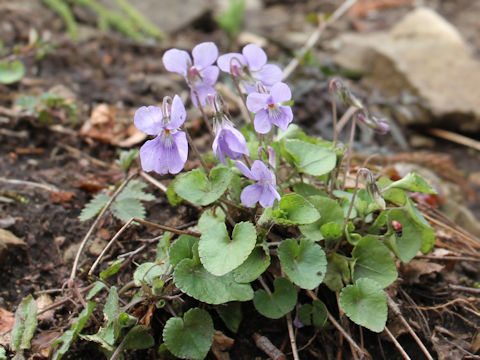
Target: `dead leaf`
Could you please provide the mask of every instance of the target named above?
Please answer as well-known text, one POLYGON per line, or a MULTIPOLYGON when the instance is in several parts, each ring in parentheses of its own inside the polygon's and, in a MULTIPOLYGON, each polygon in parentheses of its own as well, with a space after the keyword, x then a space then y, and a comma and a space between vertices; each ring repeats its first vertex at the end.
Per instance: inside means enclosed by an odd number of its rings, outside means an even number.
POLYGON ((3 334, 11 330, 13 327, 15 320, 14 314, 5 309, 4 309, 0 307, 0 334, 3 334))
POLYGON ((220 331, 216 330, 214 336, 214 341, 212 345, 211 350, 217 360, 230 360, 230 356, 227 350, 232 347, 234 343, 233 339, 225 335, 220 331))
POLYGON ((31 342, 32 350, 37 356, 39 355, 43 358, 49 358, 51 350, 51 347, 53 343, 58 337, 62 335, 62 332, 58 331, 50 331, 46 330, 48 331, 43 331, 35 335, 31 342))
POLYGON ((65 203, 69 202, 74 195, 74 193, 69 191, 52 191, 51 193, 50 191, 51 201, 54 203, 65 203))
POLYGON ((478 334, 473 338, 471 345, 472 351, 474 354, 478 352, 479 349, 480 351, 480 333, 476 333, 478 334))
POLYGON ((414 259, 409 262, 409 263, 401 265, 401 270, 404 276, 405 281, 407 284, 411 284, 418 283, 421 276, 438 272, 442 271, 444 269, 444 265, 442 265, 424 260, 420 260, 414 259))
MULTIPOLYGON (((53 304, 53 301, 49 295, 45 294, 41 294, 36 300, 37 304, 38 312, 39 313, 44 309, 53 304)), ((44 312, 38 315, 38 318, 39 322, 44 322, 53 323, 54 321, 54 313, 53 309, 44 312)))

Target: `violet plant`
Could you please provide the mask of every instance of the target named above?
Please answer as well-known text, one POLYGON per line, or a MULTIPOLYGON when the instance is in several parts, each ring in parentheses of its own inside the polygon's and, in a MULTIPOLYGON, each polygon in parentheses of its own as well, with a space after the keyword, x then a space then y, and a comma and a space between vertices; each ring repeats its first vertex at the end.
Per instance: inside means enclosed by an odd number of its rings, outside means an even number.
MULTIPOLYGON (((131 304, 150 304, 165 320, 159 353, 167 351, 179 358, 204 359, 213 343, 214 329, 211 313, 215 310, 231 332, 236 333, 242 317, 241 303, 251 301, 260 315, 273 319, 284 317, 300 331, 312 326, 322 330, 339 310, 355 323, 374 332, 382 332, 387 324, 388 307, 385 289, 398 278, 395 258, 407 263, 420 251, 426 254, 434 245, 435 233, 409 196, 409 192, 436 193, 419 175, 412 173, 395 182, 366 168, 351 167, 348 147, 338 142, 309 136, 293 123, 294 115, 290 106, 291 94, 289 86, 281 81, 281 69, 268 63, 266 53, 256 45, 246 45, 241 53, 224 54, 217 59, 217 47, 212 43, 202 43, 193 48, 193 63, 187 51, 175 49, 167 51, 163 58, 166 69, 183 75, 192 92, 191 103, 199 107, 213 130, 212 155, 199 153, 187 132, 188 124, 184 104, 178 95, 166 97, 161 109, 152 105, 140 107, 135 114, 134 122, 138 129, 156 138, 146 141, 139 151, 143 171, 174 175, 166 193, 173 206, 193 206, 201 211, 197 224, 186 231, 171 229, 159 239, 155 260, 140 264, 133 275, 132 283, 120 290, 112 284, 104 310, 107 321, 96 335, 81 335, 83 339, 98 342, 108 358, 117 358, 123 349, 153 346, 148 326, 139 325, 131 304), (220 69, 233 77, 251 118, 241 125, 228 112, 221 96, 215 89, 218 73, 215 61, 220 69), (337 294, 339 309, 326 305, 317 291, 319 287, 337 294), (203 166, 182 173, 188 155, 188 145, 203 166), (127 305, 120 308, 120 300, 127 305)), ((360 115, 351 119, 384 134, 388 129, 388 124, 375 119, 341 81, 333 80, 332 97, 358 108, 360 115)), ((122 256, 101 271, 88 299, 94 298, 126 260, 122 256)))

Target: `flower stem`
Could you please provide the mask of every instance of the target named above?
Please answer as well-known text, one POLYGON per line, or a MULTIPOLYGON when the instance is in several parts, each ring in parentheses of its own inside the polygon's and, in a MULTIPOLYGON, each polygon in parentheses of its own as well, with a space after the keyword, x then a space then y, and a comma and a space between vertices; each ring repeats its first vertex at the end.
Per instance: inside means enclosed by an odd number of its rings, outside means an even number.
POLYGON ((203 120, 212 139, 214 138, 214 133, 211 124, 210 124, 207 116, 202 105, 201 104, 199 96, 197 89, 193 86, 192 87, 192 92, 194 93, 197 104, 197 106, 199 109, 202 115, 203 120))
POLYGON ((332 113, 333 123, 333 147, 335 148, 338 136, 337 127, 337 121, 338 121, 337 117, 337 113, 335 97, 333 86, 336 79, 332 79, 329 84, 329 90, 331 98, 332 113))
POLYGON ((187 140, 190 146, 193 150, 196 156, 199 160, 206 173, 207 177, 209 173, 209 171, 208 167, 206 164, 204 160, 199 152, 190 135, 185 125, 182 125, 182 130, 185 131, 187 138, 187 140))
POLYGON ((351 133, 350 131, 349 146, 347 152, 347 159, 346 168, 343 177, 343 182, 342 187, 344 190, 347 176, 350 170, 351 159, 352 149, 354 141, 355 132, 356 126, 356 117, 353 117, 352 122, 351 133))

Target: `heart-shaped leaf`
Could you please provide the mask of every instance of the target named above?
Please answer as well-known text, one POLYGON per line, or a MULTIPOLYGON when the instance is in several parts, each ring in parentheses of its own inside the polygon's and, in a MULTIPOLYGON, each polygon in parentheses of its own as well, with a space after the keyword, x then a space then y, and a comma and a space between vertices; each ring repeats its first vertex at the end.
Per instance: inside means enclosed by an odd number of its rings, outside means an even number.
POLYGON ((397 279, 397 273, 395 263, 388 248, 378 239, 372 236, 366 236, 358 242, 353 251, 352 254, 355 259, 354 273, 353 273, 355 281, 361 278, 368 278, 376 281, 383 289, 397 279))
POLYGON ((176 193, 183 198, 195 204, 204 206, 212 203, 218 199, 227 189, 233 177, 233 173, 229 168, 222 166, 217 166, 211 170, 209 179, 202 170, 196 169, 178 176, 175 181, 174 188, 176 193))
POLYGON ((202 263, 207 270, 211 273, 218 276, 225 275, 242 264, 250 254, 255 246, 256 242, 256 231, 254 225, 249 222, 242 222, 235 225, 232 235, 232 239, 229 237, 225 223, 218 224, 203 232, 199 242, 199 255, 202 263))
POLYGON ((253 291, 250 284, 243 284, 237 283, 231 273, 221 276, 216 276, 207 271, 203 266, 198 259, 184 259, 177 264, 174 273, 174 278, 176 286, 186 294, 200 301, 212 304, 219 304, 231 301, 247 301, 253 299, 253 291))
POLYGON ((336 200, 327 197, 319 196, 312 196, 307 199, 317 210, 320 215, 320 218, 312 224, 304 225, 299 226, 300 232, 307 237, 312 240, 317 241, 321 240, 325 238, 321 230, 322 225, 333 222, 339 224, 337 225, 343 226, 344 218, 344 213, 342 209, 336 200))
POLYGON ((251 282, 255 280, 267 269, 270 264, 270 253, 261 247, 256 247, 242 264, 232 272, 234 277, 237 282, 242 283, 247 283, 251 282))
POLYGON ((10 61, 6 61, 0 62, 0 83, 5 84, 11 84, 16 82, 22 79, 25 74, 26 70, 24 65, 22 61, 18 60, 10 61))
POLYGON ((295 165, 300 171, 311 175, 318 176, 326 174, 335 168, 337 157, 334 151, 324 147, 298 140, 285 140, 285 150, 293 157, 295 165))
POLYGON ((208 312, 202 309, 194 308, 184 314, 184 318, 174 317, 169 319, 165 325, 163 332, 163 339, 169 351, 176 356, 183 359, 187 359, 201 360, 206 357, 213 341, 214 335, 214 331, 213 322, 208 312))
POLYGON ((325 305, 322 301, 318 300, 313 300, 311 304, 305 304, 300 307, 298 314, 298 318, 301 323, 305 325, 313 325, 318 328, 322 327, 326 324, 327 320, 327 309, 325 305))
POLYGON ((220 317, 223 321, 229 330, 235 333, 237 332, 241 322, 242 316, 241 303, 237 302, 229 302, 231 303, 224 304, 216 307, 217 312, 220 317))
POLYGON ((437 194, 437 191, 432 188, 421 176, 414 172, 409 173, 401 179, 392 183, 388 187, 388 189, 392 188, 396 188, 410 191, 426 193, 431 194, 437 194))
POLYGON ((311 290, 317 287, 323 280, 325 276, 327 268, 327 261, 325 253, 319 245, 308 239, 302 239, 299 245, 296 239, 288 239, 281 242, 278 248, 278 255, 282 268, 287 275, 294 283, 302 288, 311 290))
POLYGON ((193 259, 193 254, 192 250, 193 244, 197 242, 198 238, 192 236, 186 235, 182 235, 169 247, 169 258, 170 264, 174 267, 182 260, 186 258, 193 259))
POLYGON ((382 332, 386 323, 388 313, 387 298, 380 285, 373 280, 366 278, 357 280, 356 285, 350 285, 344 288, 340 295, 340 304, 343 310, 350 319, 357 324, 365 327, 374 332, 382 332))
POLYGON ((289 312, 295 307, 297 300, 297 292, 295 287, 287 278, 277 278, 274 282, 275 291, 270 295, 263 289, 256 291, 253 299, 254 305, 258 312, 269 318, 276 319, 280 318, 289 312))
POLYGON ((397 234, 395 232, 386 243, 397 256, 405 263, 409 262, 417 253, 422 248, 422 240, 420 228, 406 213, 406 212, 400 209, 393 209, 388 212, 388 223, 390 227, 393 220, 398 221, 402 226, 402 232, 397 234))
POLYGON ((273 213, 273 219, 278 223, 284 225, 309 224, 314 222, 320 218, 319 213, 311 203, 301 196, 294 193, 283 195, 279 203, 278 208, 275 209, 273 213))
POLYGON ((323 283, 328 286, 331 291, 336 292, 340 292, 343 288, 345 283, 351 283, 351 275, 349 259, 339 254, 334 253, 328 255, 327 260, 328 261, 327 268, 327 272, 325 277, 323 283))

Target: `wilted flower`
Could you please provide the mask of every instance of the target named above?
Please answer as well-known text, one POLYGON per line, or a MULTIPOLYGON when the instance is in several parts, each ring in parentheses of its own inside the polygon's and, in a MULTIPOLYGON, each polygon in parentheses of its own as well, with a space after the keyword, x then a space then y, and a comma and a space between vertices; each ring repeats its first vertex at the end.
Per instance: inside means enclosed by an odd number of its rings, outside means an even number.
POLYGON ((386 122, 379 120, 374 116, 365 115, 360 113, 357 115, 357 119, 362 123, 366 125, 377 133, 381 135, 383 135, 387 134, 390 128, 388 124, 386 122))
POLYGON ((217 59, 218 55, 218 50, 216 46, 213 42, 204 42, 195 46, 192 51, 193 63, 190 56, 187 51, 176 49, 171 49, 165 52, 162 59, 164 66, 168 71, 178 73, 184 76, 191 89, 192 102, 198 107, 196 96, 194 92, 196 91, 201 105, 205 105, 207 95, 215 93, 214 86, 217 80, 219 74, 219 70, 217 66, 213 65, 217 59))
POLYGON ((180 172, 184 166, 188 156, 188 144, 185 132, 177 130, 183 124, 186 118, 186 111, 183 103, 179 96, 175 95, 173 102, 170 103, 171 98, 165 97, 163 103, 163 108, 161 109, 155 106, 141 107, 135 112, 134 119, 135 126, 141 131, 149 135, 158 135, 155 139, 146 141, 140 149, 140 156, 142 168, 146 171, 154 171, 160 174, 164 174, 168 173, 175 174, 180 172))
POLYGON ((248 186, 243 189, 240 196, 241 202, 244 206, 249 207, 253 206, 255 203, 259 202, 262 207, 272 207, 276 198, 280 201, 280 196, 276 189, 276 181, 275 176, 261 160, 255 160, 250 170, 246 165, 239 161, 236 162, 237 168, 248 178, 256 181, 256 183, 248 186))
POLYGON ((242 54, 238 53, 230 53, 222 55, 218 58, 217 63, 221 70, 239 78, 248 94, 256 90, 256 84, 259 80, 265 87, 269 88, 282 79, 282 71, 278 66, 271 64, 267 64, 267 56, 263 49, 256 45, 252 44, 247 44, 242 50, 242 54))
POLYGON ((279 82, 272 86, 269 94, 256 92, 254 93, 250 93, 247 98, 247 109, 255 114, 254 127, 257 132, 263 134, 268 133, 271 129, 272 124, 277 125, 281 130, 286 130, 289 124, 293 119, 293 114, 290 106, 281 105, 285 102, 291 100, 291 92, 289 87, 285 83, 279 82))

